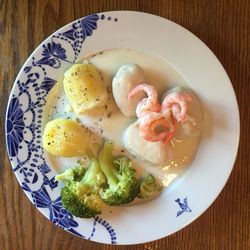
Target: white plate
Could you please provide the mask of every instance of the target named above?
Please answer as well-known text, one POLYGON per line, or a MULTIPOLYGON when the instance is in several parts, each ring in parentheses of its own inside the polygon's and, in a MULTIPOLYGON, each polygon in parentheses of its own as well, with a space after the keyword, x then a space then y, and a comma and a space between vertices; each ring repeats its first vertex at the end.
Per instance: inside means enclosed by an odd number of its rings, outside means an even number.
POLYGON ((160 17, 144 13, 125 11, 115 11, 91 15, 75 21, 58 30, 44 41, 32 54, 25 63, 18 75, 13 87, 9 100, 6 117, 6 138, 10 161, 19 183, 33 204, 48 218, 58 226, 76 235, 98 242, 113 244, 135 244, 155 240, 169 235, 181 229, 194 220, 204 212, 218 196, 225 184, 232 170, 237 152, 239 139, 239 114, 236 98, 228 76, 219 61, 207 46, 191 33, 179 25, 160 17), (186 78, 201 100, 203 105, 205 121, 201 141, 195 158, 191 166, 182 177, 167 189, 154 201, 120 210, 118 214, 104 218, 100 216, 93 219, 81 219, 73 217, 62 207, 58 183, 54 181, 55 171, 52 166, 47 165, 47 161, 41 145, 42 114, 48 93, 58 79, 62 77, 64 71, 79 58, 91 52, 114 48, 128 48, 148 52, 163 57, 180 71, 186 78))

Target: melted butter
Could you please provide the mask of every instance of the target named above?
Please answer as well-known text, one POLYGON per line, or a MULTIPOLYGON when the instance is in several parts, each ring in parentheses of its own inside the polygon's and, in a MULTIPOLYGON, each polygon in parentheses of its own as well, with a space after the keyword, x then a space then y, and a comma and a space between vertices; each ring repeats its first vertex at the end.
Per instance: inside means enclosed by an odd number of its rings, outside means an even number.
MULTIPOLYGON (((90 128, 95 134, 95 141, 90 141, 90 145, 94 143, 100 145, 102 144, 102 139, 113 141, 115 144, 115 155, 126 155, 131 159, 139 176, 145 171, 150 172, 158 177, 164 186, 168 186, 177 177, 182 174, 189 165, 195 154, 199 139, 200 126, 202 118, 202 111, 196 98, 194 104, 190 111, 190 115, 194 115, 198 120, 198 125, 197 129, 198 133, 195 133, 191 136, 187 136, 184 129, 179 128, 175 137, 166 148, 170 153, 170 157, 163 166, 153 166, 145 162, 143 162, 130 155, 123 146, 122 141, 122 134, 127 127, 137 119, 135 118, 129 118, 122 115, 115 103, 111 93, 111 87, 112 79, 120 66, 124 64, 133 63, 140 65, 144 70, 147 82, 156 87, 161 96, 172 87, 177 86, 189 87, 186 80, 176 69, 163 59, 148 54, 126 49, 118 49, 116 50, 109 50, 90 55, 81 60, 88 60, 96 66, 101 74, 110 94, 110 97, 106 105, 100 108, 94 109, 83 115, 77 115, 70 111, 69 105, 63 91, 62 82, 58 82, 50 92, 48 97, 47 104, 44 115, 44 125, 48 120, 60 117, 65 118, 71 118, 80 120, 82 124, 90 128)), ((62 171, 70 166, 74 166, 80 157, 69 158, 49 156, 51 162, 58 171, 62 171)), ((81 158, 84 163, 84 157, 81 158)))

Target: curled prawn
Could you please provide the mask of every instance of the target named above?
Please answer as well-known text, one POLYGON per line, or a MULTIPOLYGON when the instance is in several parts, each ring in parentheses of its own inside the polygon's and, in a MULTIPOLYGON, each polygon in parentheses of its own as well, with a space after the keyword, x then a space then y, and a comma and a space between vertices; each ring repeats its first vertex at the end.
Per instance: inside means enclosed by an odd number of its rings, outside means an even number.
POLYGON ((168 110, 166 109, 171 109, 172 115, 176 120, 178 122, 182 122, 186 120, 187 114, 188 105, 187 104, 188 101, 192 101, 192 96, 186 93, 183 93, 173 92, 166 95, 166 96, 163 101, 161 107, 161 111, 168 110))
POLYGON ((130 91, 128 95, 128 99, 131 100, 138 92, 143 91, 147 94, 147 97, 142 99, 137 105, 136 114, 138 118, 139 132, 142 137, 146 140, 154 142, 159 141, 163 141, 165 145, 173 138, 176 132, 176 123, 186 121, 189 117, 187 113, 188 106, 187 103, 188 101, 192 101, 192 96, 186 93, 173 92, 168 94, 164 99, 161 105, 159 104, 158 99, 158 95, 156 89, 151 85, 144 83, 137 85, 130 91))
POLYGON ((137 105, 136 110, 136 114, 138 118, 142 117, 145 113, 150 112, 160 112, 161 108, 161 106, 158 101, 158 95, 156 89, 151 85, 144 83, 137 85, 130 91, 128 95, 128 99, 131 100, 138 92, 142 91, 146 92, 147 96, 147 97, 142 99, 137 105))
POLYGON ((160 112, 149 112, 144 115, 138 119, 140 135, 146 140, 154 142, 163 140, 166 145, 173 137, 176 131, 174 122, 172 120, 170 112, 163 112, 166 114, 162 115, 164 114, 160 112))

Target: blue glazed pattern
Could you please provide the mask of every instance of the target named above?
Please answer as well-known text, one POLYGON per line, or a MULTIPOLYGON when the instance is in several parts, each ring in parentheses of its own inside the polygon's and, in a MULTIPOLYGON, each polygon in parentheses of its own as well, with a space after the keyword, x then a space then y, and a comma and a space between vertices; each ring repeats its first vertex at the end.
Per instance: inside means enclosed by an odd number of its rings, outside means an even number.
POLYGON ((96 216, 94 220, 93 227, 90 237, 88 239, 90 240, 93 236, 94 238, 95 230, 96 232, 96 227, 97 223, 105 227, 105 228, 108 232, 110 236, 111 242, 111 244, 116 244, 116 234, 114 230, 110 225, 110 224, 98 216, 96 216))
POLYGON ((176 199, 175 202, 177 202, 181 210, 177 212, 176 217, 177 217, 184 213, 185 212, 192 212, 192 211, 188 205, 187 197, 186 196, 183 200, 183 202, 181 202, 180 198, 176 199))
POLYGON ((60 60, 65 60, 66 58, 66 50, 63 48, 62 48, 60 43, 55 43, 53 40, 52 42, 45 45, 42 45, 43 49, 42 55, 43 57, 35 63, 43 65, 48 65, 55 68, 59 68, 61 64, 60 60))
POLYGON ((7 117, 7 140, 8 144, 9 154, 11 157, 15 157, 18 153, 18 148, 23 139, 24 138, 23 133, 25 126, 23 119, 24 114, 23 111, 20 106, 18 98, 14 97, 15 98, 12 98, 9 104, 9 107, 7 117))
POLYGON ((60 195, 54 198, 54 195, 60 193, 58 184, 55 180, 55 172, 47 165, 41 142, 42 134, 42 115, 46 100, 47 95, 56 82, 53 76, 53 70, 57 70, 61 67, 63 63, 71 64, 75 62, 81 50, 83 42, 89 37, 93 35, 98 26, 98 22, 106 19, 115 21, 118 19, 102 15, 93 14, 70 24, 60 31, 54 34, 40 46, 34 56, 30 58, 16 80, 9 102, 7 110, 6 125, 6 139, 9 156, 14 171, 18 177, 21 186, 37 208, 48 211, 49 216, 46 215, 53 223, 69 232, 81 237, 88 239, 94 239, 97 223, 104 227, 109 236, 111 244, 116 244, 116 233, 109 223, 99 217, 93 218, 93 227, 89 237, 84 236, 79 231, 79 225, 74 217, 63 208, 60 195))

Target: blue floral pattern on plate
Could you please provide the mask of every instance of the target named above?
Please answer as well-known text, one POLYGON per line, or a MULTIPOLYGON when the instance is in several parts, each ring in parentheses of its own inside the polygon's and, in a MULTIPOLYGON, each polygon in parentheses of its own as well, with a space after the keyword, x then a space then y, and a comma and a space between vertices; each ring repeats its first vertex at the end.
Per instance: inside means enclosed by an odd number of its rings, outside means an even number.
MULTIPOLYGON (((60 68, 63 62, 70 64, 74 63, 81 50, 83 42, 89 37, 93 35, 98 25, 98 21, 104 20, 105 16, 100 18, 98 14, 94 14, 75 21, 64 28, 62 33, 59 31, 51 36, 49 41, 45 42, 39 47, 40 51, 30 58, 16 80, 8 106, 7 110, 6 125, 6 139, 9 156, 12 163, 13 169, 17 176, 23 189, 32 201, 35 206, 40 209, 48 209, 50 221, 69 232, 86 239, 94 239, 97 223, 104 227, 109 236, 111 244, 116 244, 116 233, 109 223, 99 217, 93 218, 93 227, 89 237, 83 235, 78 229, 79 225, 75 218, 63 208, 60 195, 52 199, 58 187, 58 184, 54 177, 56 173, 47 165, 43 149, 41 145, 42 121, 42 114, 47 95, 56 82, 50 69, 56 70, 60 68)), ((109 22, 112 18, 108 17, 109 22)))
POLYGON ((65 60, 66 58, 66 50, 63 48, 62 47, 60 43, 55 43, 53 40, 52 42, 42 46, 43 47, 42 58, 35 63, 39 64, 48 65, 52 67, 60 67, 60 60, 65 60), (59 66, 54 66, 57 65, 59 66))
POLYGON ((16 98, 12 98, 9 104, 9 107, 7 117, 7 126, 6 124, 7 132, 7 140, 9 152, 9 156, 13 157, 17 156, 18 152, 18 148, 24 137, 23 133, 25 126, 25 124, 23 120, 23 112, 20 106, 18 98, 14 97, 16 98))

